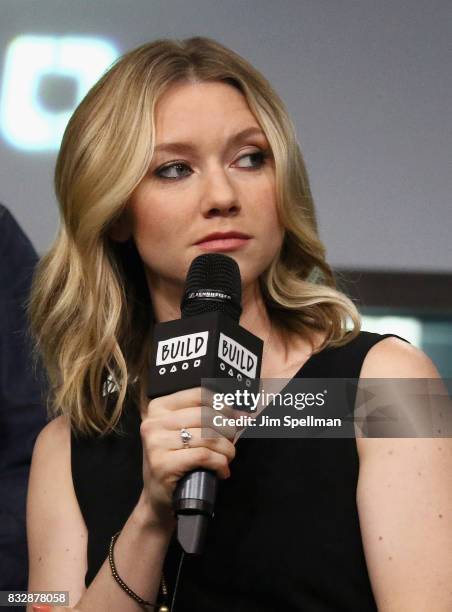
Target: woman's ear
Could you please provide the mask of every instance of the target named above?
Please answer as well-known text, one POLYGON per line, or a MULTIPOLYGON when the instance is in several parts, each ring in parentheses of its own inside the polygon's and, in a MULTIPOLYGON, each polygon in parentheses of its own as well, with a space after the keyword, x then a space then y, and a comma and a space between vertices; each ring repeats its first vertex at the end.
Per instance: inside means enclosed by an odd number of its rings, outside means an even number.
POLYGON ((113 241, 120 242, 125 242, 131 238, 132 234, 132 229, 131 224, 126 211, 124 211, 119 218, 115 220, 108 231, 108 235, 113 241))

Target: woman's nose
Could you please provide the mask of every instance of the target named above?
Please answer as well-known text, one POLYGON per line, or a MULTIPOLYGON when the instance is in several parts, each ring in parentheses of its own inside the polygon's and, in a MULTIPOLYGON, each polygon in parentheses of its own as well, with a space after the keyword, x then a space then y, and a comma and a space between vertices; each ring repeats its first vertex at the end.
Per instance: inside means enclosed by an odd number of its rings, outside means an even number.
POLYGON ((209 217, 216 216, 235 216, 239 212, 241 207, 236 189, 226 171, 222 169, 214 169, 205 178, 205 183, 202 197, 201 210, 204 215, 209 217))

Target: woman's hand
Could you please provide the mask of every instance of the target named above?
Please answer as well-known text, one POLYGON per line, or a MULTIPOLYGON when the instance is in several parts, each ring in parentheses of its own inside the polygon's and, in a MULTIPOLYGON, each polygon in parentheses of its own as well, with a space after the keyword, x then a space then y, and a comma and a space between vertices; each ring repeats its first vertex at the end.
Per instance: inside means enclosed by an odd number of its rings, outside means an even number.
MULTIPOLYGON (((194 469, 203 468, 214 471, 220 479, 224 479, 230 476, 229 464, 235 455, 235 447, 232 441, 236 433, 236 427, 214 427, 213 418, 219 412, 208 406, 202 405, 201 388, 197 387, 157 398, 148 403, 147 416, 143 419, 140 430, 143 447, 143 477, 144 487, 141 501, 145 504, 152 522, 167 526, 175 526, 175 520, 172 510, 172 497, 177 483, 184 474, 194 469), (184 447, 180 435, 181 428, 187 428, 192 435, 188 447, 184 447)), ((223 410, 223 416, 235 417, 241 414, 235 410, 229 410, 227 416, 223 410)))

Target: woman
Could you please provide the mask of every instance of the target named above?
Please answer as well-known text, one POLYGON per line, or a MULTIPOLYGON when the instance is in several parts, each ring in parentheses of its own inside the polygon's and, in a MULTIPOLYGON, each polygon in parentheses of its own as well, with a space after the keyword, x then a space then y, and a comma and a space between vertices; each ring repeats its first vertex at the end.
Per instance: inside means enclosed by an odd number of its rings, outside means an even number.
POLYGON ((323 377, 439 377, 433 363, 420 351, 398 338, 359 332, 359 316, 352 302, 336 289, 318 234, 307 174, 290 121, 282 103, 267 81, 245 60, 213 40, 198 37, 183 41, 160 40, 140 47, 121 58, 85 97, 68 124, 57 163, 56 189, 63 219, 59 234, 36 275, 30 311, 37 344, 47 365, 55 418, 39 436, 34 452, 28 502, 30 573, 29 590, 69 590, 71 603, 81 610, 136 611, 146 602, 176 601, 176 610, 377 610, 421 610, 428 599, 429 609, 446 610, 452 603, 450 590, 452 535, 447 517, 452 501, 446 482, 452 462, 450 445, 443 441, 441 454, 434 439, 420 441, 380 439, 302 440, 235 440, 232 432, 210 439, 200 437, 200 388, 190 389, 148 402, 145 392, 149 340, 153 322, 179 318, 182 289, 190 262, 202 252, 227 252, 240 266, 243 295, 241 325, 265 341, 262 378, 323 377), (204 555, 181 559, 173 534, 172 493, 183 473, 201 467, 214 470, 222 481, 204 555), (182 427, 192 434, 188 446, 180 440, 182 427))

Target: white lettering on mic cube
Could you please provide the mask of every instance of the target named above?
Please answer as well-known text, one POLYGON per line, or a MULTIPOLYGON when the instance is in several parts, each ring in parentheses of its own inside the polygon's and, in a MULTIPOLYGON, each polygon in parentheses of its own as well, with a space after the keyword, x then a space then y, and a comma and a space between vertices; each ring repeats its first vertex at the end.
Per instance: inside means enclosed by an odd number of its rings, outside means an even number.
POLYGON ((257 369, 257 357, 243 346, 231 338, 220 332, 220 338, 218 350, 218 357, 232 367, 240 371, 244 375, 251 378, 255 378, 257 369))
POLYGON ((207 351, 208 339, 209 331, 204 331, 180 336, 161 341, 159 341, 157 350, 156 365, 161 366, 170 364, 190 359, 196 359, 206 355, 207 351))

